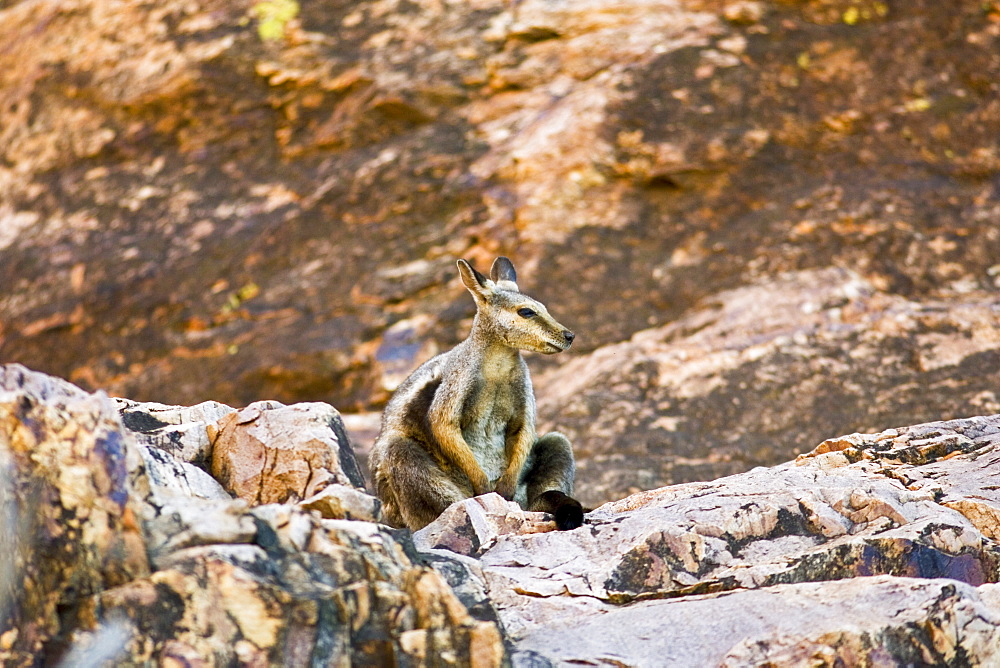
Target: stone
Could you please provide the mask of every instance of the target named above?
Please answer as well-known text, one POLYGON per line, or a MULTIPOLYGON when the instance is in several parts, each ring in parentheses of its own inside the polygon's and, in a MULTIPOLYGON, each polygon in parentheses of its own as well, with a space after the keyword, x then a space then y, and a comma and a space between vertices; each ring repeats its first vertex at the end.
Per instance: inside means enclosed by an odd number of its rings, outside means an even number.
POLYGON ((602 506, 587 514, 585 525, 575 531, 531 533, 524 527, 491 534, 489 542, 473 547, 487 516, 476 499, 456 504, 414 538, 415 547, 433 555, 449 550, 474 557, 485 591, 515 647, 514 662, 595 663, 610 657, 626 665, 815 665, 885 660, 945 665, 967 655, 975 666, 996 661, 993 642, 1000 630, 997 584, 1000 579, 1000 544, 995 539, 1000 499, 992 488, 1000 465, 1000 414, 924 424, 828 439, 796 461, 705 482, 695 482, 646 491, 602 506), (948 642, 929 641, 943 633, 948 642))
POLYGON ((331 483, 309 498, 302 501, 297 505, 305 510, 317 511, 325 519, 349 519, 376 522, 381 521, 381 502, 375 497, 358 490, 353 487, 331 483))
POLYGON ((150 573, 141 523, 147 509, 142 500, 148 491, 137 444, 123 431, 117 411, 104 393, 91 395, 63 381, 32 372, 19 365, 1 365, 0 370, 0 463, 3 467, 3 548, 0 628, 4 634, 0 656, 0 663, 12 666, 34 666, 38 656, 52 655, 73 629, 73 621, 92 595, 150 573))
POLYGON ((167 451, 154 447, 140 445, 139 447, 154 494, 160 496, 182 496, 206 499, 228 500, 232 498, 219 483, 201 468, 176 458, 167 451))
MULTIPOLYGON (((331 478, 308 499, 254 504, 200 488, 191 471, 205 472, 169 452, 136 441, 137 422, 123 426, 118 403, 17 365, 0 366, 0 464, 8 473, 0 481, 0 662, 17 667, 61 660, 80 665, 373 665, 540 666, 611 663, 637 666, 992 665, 1000 661, 1000 498, 994 485, 1000 464, 1000 414, 925 423, 828 438, 794 460, 706 482, 692 482, 643 491, 595 508, 573 531, 555 531, 551 520, 492 494, 458 502, 418 533, 377 524, 377 503, 358 486, 331 478)), ((245 428, 257 443, 279 448, 311 439, 336 454, 342 444, 332 408, 318 404, 285 407, 266 402, 238 412, 223 411, 213 434, 213 458, 224 435, 245 428)))
POLYGON ((288 505, 263 505, 252 510, 254 530, 243 544, 208 544, 179 548, 157 562, 158 570, 150 576, 101 593, 90 614, 97 619, 127 618, 130 628, 125 657, 118 665, 137 665, 179 657, 223 664, 260 662, 264 665, 298 665, 311 662, 326 665, 377 665, 388 662, 434 665, 434 650, 456 665, 501 666, 506 654, 496 622, 476 620, 435 571, 410 561, 401 545, 383 528, 366 522, 324 520, 288 505))
POLYGON ((492 547, 501 536, 511 534, 521 534, 555 529, 555 523, 551 516, 541 513, 523 511, 517 503, 507 501, 497 493, 491 493, 456 502, 449 507, 433 522, 413 534, 414 543, 418 549, 425 551, 444 549, 465 556, 477 556, 492 547))
MULTIPOLYGON (((254 544, 196 546, 173 552, 151 576, 102 592, 88 613, 97 620, 125 619, 128 632, 124 654, 116 665, 135 666, 179 660, 248 665, 381 665, 385 662, 434 665, 436 655, 452 665, 502 666, 506 652, 496 623, 475 620, 433 569, 411 563, 395 540, 371 523, 320 520, 288 506, 260 506, 258 510, 259 530, 254 544)), ((93 631, 78 631, 76 641, 82 644, 93 631)))
POLYGON ((720 594, 648 601, 625 607, 612 607, 587 619, 578 618, 531 630, 518 645, 532 650, 556 664, 583 663, 611 659, 623 666, 746 666, 927 665, 990 665, 997 660, 1000 623, 996 584, 976 587, 948 580, 926 580, 879 575, 840 582, 800 583, 720 594))
POLYGON ((214 443, 212 452, 211 473, 230 493, 252 505, 308 499, 332 483, 364 490, 364 482, 337 411, 327 404, 309 403, 277 407, 254 403, 238 412, 223 416, 212 435, 214 443))
POLYGON ((170 499, 160 507, 157 514, 146 523, 147 539, 147 549, 153 562, 158 566, 168 560, 174 552, 192 547, 208 545, 252 544, 257 534, 257 524, 249 513, 247 504, 241 500, 211 500, 178 496, 170 499))
POLYGON ((152 402, 137 402, 119 398, 114 400, 121 413, 124 426, 135 434, 138 441, 144 445, 167 452, 183 462, 194 464, 205 468, 211 460, 212 440, 209 435, 209 429, 225 416, 237 411, 233 408, 214 401, 203 402, 194 406, 169 406, 152 402))
MULTIPOLYGON (((322 519, 321 510, 335 507, 345 515, 377 513, 377 502, 353 486, 327 481, 307 510, 290 504, 250 505, 204 486, 190 475, 200 469, 163 450, 135 442, 134 429, 123 426, 118 407, 102 393, 91 395, 70 384, 15 365, 3 365, 0 372, 0 518, 0 662, 15 667, 70 660, 75 665, 145 666, 150 665, 472 665, 486 668, 510 665, 495 611, 467 568, 442 554, 424 560, 413 548, 408 533, 357 519, 322 519), (461 599, 441 572, 462 587, 461 599)), ((349 448, 345 440, 337 441, 336 414, 329 406, 276 407, 268 402, 231 415, 242 417, 250 430, 259 419, 279 444, 283 438, 312 439, 328 447, 349 448)), ((191 424, 206 419, 190 411, 191 424)), ((348 482, 358 479, 334 468, 348 482)))

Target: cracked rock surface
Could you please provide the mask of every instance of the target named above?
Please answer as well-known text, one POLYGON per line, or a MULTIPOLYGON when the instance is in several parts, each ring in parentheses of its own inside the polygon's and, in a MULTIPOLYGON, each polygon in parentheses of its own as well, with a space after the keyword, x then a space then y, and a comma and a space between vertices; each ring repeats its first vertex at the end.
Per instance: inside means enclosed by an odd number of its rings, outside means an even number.
POLYGON ((587 514, 583 527, 555 532, 553 520, 490 494, 459 502, 418 533, 391 529, 377 522, 378 504, 351 477, 357 467, 329 408, 261 403, 237 411, 214 402, 183 408, 111 399, 17 365, 0 366, 0 548, 0 663, 21 668, 62 660, 68 665, 355 665, 545 667, 566 665, 669 666, 990 666, 1000 664, 1000 414, 831 437, 794 461, 713 480, 657 488, 602 505, 587 514), (235 497, 209 475, 216 448, 230 422, 254 430, 251 445, 280 451, 307 441, 305 458, 324 443, 329 460, 314 460, 311 480, 321 489, 302 500, 301 478, 274 476, 287 484, 281 502, 235 497))
POLYGON ((438 551, 443 548, 476 557, 490 596, 525 665, 542 657, 557 664, 674 665, 867 665, 876 664, 991 665, 1000 660, 1000 555, 997 480, 1000 473, 1000 419, 1000 415, 934 423, 829 439, 793 462, 701 483, 688 483, 639 493, 593 510, 581 529, 531 534, 517 506, 483 496, 455 506, 415 536, 418 548, 438 551))
POLYGON ((357 471, 348 443, 336 440, 335 411, 312 404, 296 407, 257 406, 238 411, 213 403, 188 408, 145 405, 85 392, 66 382, 16 365, 0 365, 0 618, 0 665, 15 667, 50 665, 62 660, 68 665, 163 666, 446 665, 502 666, 507 653, 494 611, 486 599, 463 601, 441 573, 448 556, 434 556, 435 568, 412 549, 407 535, 371 521, 346 518, 377 515, 378 503, 344 471, 357 471), (305 437, 315 456, 318 442, 326 445, 327 457, 316 460, 311 481, 318 493, 306 504, 296 504, 302 491, 295 476, 275 477, 272 489, 285 480, 284 503, 234 498, 202 468, 214 423, 234 417, 249 424, 267 414, 269 429, 258 432, 255 443, 291 452, 305 437))

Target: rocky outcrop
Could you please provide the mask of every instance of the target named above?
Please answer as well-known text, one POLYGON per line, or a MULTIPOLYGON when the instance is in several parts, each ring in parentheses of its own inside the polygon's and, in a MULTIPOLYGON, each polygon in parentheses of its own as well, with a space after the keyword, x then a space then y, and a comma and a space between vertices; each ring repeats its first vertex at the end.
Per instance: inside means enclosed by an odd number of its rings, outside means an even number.
MULTIPOLYGON (((0 366, 0 457, 5 471, 0 492, 5 524, 2 531, 0 661, 5 666, 36 666, 63 660, 66 665, 222 665, 501 665, 507 655, 493 609, 481 601, 470 611, 437 570, 413 551, 405 536, 372 522, 324 518, 321 500, 296 506, 298 481, 289 475, 285 504, 231 498, 205 471, 148 442, 170 442, 174 451, 199 459, 200 430, 208 432, 231 416, 246 420, 249 413, 214 404, 185 408, 111 400, 16 365, 0 366), (194 469, 217 486, 213 492, 192 483, 194 469)), ((357 471, 349 445, 328 435, 343 432, 334 409, 309 406, 252 408, 256 421, 263 415, 269 428, 255 432, 263 444, 289 452, 307 436, 307 455, 317 453, 316 441, 326 443, 328 457, 315 460, 314 484, 329 509, 367 507, 370 515, 378 509, 361 485, 331 483, 346 471, 357 471)))
POLYGON ((34 658, 65 639, 68 623, 77 618, 91 597, 150 573, 140 521, 145 516, 143 498, 150 491, 138 451, 126 440, 115 410, 105 396, 90 395, 65 382, 35 374, 16 366, 0 366, 0 493, 5 523, 0 529, 0 613, 0 661, 5 665, 32 665, 34 658))
POLYGON ((612 663, 625 666, 717 666, 992 665, 1000 661, 1000 573, 1000 414, 833 437, 790 462, 722 478, 643 491, 594 509, 576 531, 556 531, 549 515, 528 512, 494 494, 459 502, 418 533, 394 530, 376 522, 377 505, 348 473, 355 465, 335 411, 312 404, 286 407, 265 402, 239 411, 214 403, 184 408, 109 399, 17 365, 0 366, 0 456, 7 472, 0 489, 3 592, 0 662, 24 667, 62 659, 66 665, 212 664, 217 665, 375 665, 538 666, 612 663), (310 499, 299 499, 300 482, 290 476, 283 503, 231 497, 209 474, 217 437, 231 423, 263 421, 253 443, 280 452, 302 441, 314 456, 320 441, 327 447, 326 484, 310 499), (192 484, 195 469, 218 487, 192 484))
POLYGON ((593 510, 580 530, 529 534, 517 507, 485 497, 464 502, 415 535, 418 548, 445 549, 476 557, 491 598, 518 651, 559 664, 596 664, 613 661, 626 666, 755 665, 991 665, 1000 660, 1000 544, 996 540, 1000 499, 993 483, 1000 472, 1000 415, 938 423, 830 439, 796 461, 703 483, 692 483, 643 492, 593 510))
POLYGON ((1000 412, 997 385, 1000 375, 1000 304, 993 296, 969 295, 942 302, 915 302, 877 290, 872 283, 843 268, 785 274, 720 294, 698 312, 662 327, 641 331, 625 342, 604 347, 535 378, 542 428, 557 427, 571 437, 578 460, 578 496, 593 505, 668 483, 706 480, 760 466, 777 464, 805 451, 831 434, 851 430, 878 432, 896 425, 919 423, 929 400, 947 415, 1000 412))

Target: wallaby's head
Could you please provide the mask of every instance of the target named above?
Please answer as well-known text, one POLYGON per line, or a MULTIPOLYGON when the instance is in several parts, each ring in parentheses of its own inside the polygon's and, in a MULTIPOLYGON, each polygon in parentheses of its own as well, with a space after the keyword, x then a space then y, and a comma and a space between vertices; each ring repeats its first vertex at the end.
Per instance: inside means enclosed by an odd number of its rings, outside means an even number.
POLYGON ((543 304, 520 292, 516 282, 516 272, 510 260, 505 257, 498 257, 492 267, 489 278, 480 273, 466 261, 461 259, 457 262, 463 283, 475 299, 478 312, 479 327, 511 348, 549 354, 561 352, 569 348, 575 338, 574 334, 551 317, 543 304))

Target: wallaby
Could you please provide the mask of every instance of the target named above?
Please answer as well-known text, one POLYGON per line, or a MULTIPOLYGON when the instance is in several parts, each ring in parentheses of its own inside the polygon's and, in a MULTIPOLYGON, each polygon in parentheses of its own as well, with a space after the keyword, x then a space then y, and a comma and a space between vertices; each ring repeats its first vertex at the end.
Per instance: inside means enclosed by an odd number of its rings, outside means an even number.
POLYGON ((543 304, 519 292, 514 265, 507 257, 498 257, 488 279, 463 259, 457 262, 461 280, 474 297, 477 308, 469 336, 456 347, 425 362, 399 386, 384 410, 381 428, 370 456, 371 471, 387 522, 417 530, 432 522, 453 502, 494 491, 529 510, 553 513, 558 529, 574 529, 583 523, 583 508, 571 495, 576 470, 571 445, 564 435, 555 431, 538 438, 535 429, 535 401, 528 369, 519 351, 523 350, 552 354, 569 349, 575 335, 553 319, 543 304))

